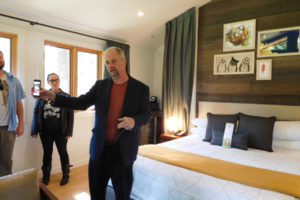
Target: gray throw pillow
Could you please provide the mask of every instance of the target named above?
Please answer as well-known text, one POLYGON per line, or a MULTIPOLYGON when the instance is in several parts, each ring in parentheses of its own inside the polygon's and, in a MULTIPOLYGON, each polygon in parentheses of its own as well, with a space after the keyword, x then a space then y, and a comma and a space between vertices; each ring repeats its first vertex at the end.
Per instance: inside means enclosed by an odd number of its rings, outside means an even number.
POLYGON ((208 119, 207 125, 206 134, 204 139, 202 140, 205 141, 210 142, 212 138, 212 131, 213 127, 215 129, 224 130, 225 128, 226 123, 234 123, 236 126, 237 121, 239 117, 239 114, 226 115, 220 114, 213 114, 208 112, 207 115, 207 121, 208 119))
POLYGON ((274 124, 276 120, 276 117, 263 117, 247 115, 242 113, 240 113, 240 119, 238 129, 238 133, 236 134, 248 134, 248 147, 273 152, 272 147, 272 140, 274 124))
MULTIPOLYGON (((234 148, 245 150, 248 150, 247 146, 248 142, 248 135, 246 134, 234 134, 232 138, 232 142, 231 147, 234 148)), ((210 143, 213 145, 217 145, 222 146, 223 138, 224 134, 224 130, 213 129, 212 131, 213 133, 212 139, 210 143)))

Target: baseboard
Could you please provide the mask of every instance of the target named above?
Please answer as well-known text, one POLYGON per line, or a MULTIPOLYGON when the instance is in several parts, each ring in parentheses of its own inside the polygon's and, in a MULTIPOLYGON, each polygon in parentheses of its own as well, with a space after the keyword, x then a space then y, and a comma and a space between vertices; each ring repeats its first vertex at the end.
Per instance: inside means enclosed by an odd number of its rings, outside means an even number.
MULTIPOLYGON (((89 161, 88 159, 84 160, 83 160, 69 163, 73 166, 71 167, 74 168, 80 167, 86 165, 88 165, 89 161)), ((62 172, 60 167, 55 167, 57 168, 52 168, 51 173, 51 175, 55 174, 60 173, 62 172)), ((38 174, 40 178, 42 175, 42 170, 39 170, 38 174)))

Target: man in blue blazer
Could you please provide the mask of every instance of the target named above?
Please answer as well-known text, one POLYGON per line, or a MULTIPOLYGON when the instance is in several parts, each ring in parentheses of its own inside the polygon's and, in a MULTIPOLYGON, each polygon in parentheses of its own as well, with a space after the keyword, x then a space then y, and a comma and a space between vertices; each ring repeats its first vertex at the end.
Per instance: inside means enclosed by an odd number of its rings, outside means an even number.
POLYGON ((41 89, 40 98, 46 98, 54 102, 54 106, 79 110, 83 110, 95 104, 95 121, 90 146, 89 177, 89 185, 92 200, 96 200, 105 199, 107 182, 111 178, 117 200, 125 200, 130 199, 130 196, 133 180, 132 166, 137 156, 139 140, 139 130, 142 125, 146 124, 150 117, 149 87, 128 75, 126 71, 126 59, 124 53, 120 48, 115 47, 111 47, 105 51, 105 60, 107 69, 111 76, 111 78, 97 81, 91 89, 85 94, 78 97, 68 97, 56 94, 48 90, 41 89))

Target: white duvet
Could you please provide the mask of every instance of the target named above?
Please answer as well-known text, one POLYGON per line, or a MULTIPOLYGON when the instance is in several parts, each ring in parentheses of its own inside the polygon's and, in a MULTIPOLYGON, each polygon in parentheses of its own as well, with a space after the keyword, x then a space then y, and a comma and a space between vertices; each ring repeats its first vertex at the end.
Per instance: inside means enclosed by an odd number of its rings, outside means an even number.
MULTIPOLYGON (((133 199, 150 200, 300 200, 292 196, 273 191, 253 187, 217 178, 207 175, 164 163, 141 156, 138 156, 133 168, 134 176, 134 181, 131 195, 133 199)), ((194 153, 219 159, 242 164, 260 168, 263 168, 300 175, 300 151, 284 150, 275 148, 273 152, 269 152, 253 149, 246 151, 231 148, 229 149, 218 146, 211 145, 207 142, 203 142, 197 135, 192 135, 183 138, 159 144, 158 145, 164 146, 175 149, 194 153)))

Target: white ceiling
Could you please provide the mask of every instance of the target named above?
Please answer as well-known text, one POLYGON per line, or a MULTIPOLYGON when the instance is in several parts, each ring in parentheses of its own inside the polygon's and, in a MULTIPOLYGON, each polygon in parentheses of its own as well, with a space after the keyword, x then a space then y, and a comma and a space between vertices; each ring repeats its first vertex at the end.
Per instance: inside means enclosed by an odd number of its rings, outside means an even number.
POLYGON ((153 48, 157 47, 163 43, 164 37, 164 26, 166 22, 174 18, 193 6, 200 7, 211 0, 0 0, 0 13, 9 15, 10 14, 18 17, 22 17, 33 21, 59 27, 94 35, 94 36, 107 38, 142 46, 153 48), (146 14, 142 17, 137 17, 137 12, 141 10, 146 14))

